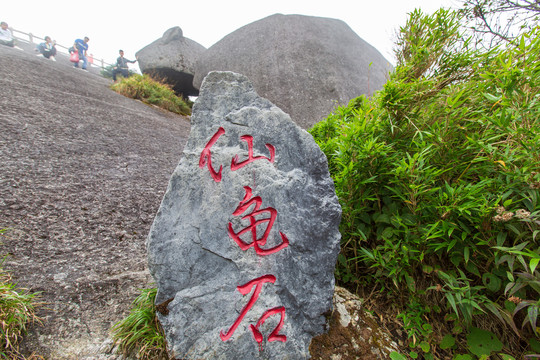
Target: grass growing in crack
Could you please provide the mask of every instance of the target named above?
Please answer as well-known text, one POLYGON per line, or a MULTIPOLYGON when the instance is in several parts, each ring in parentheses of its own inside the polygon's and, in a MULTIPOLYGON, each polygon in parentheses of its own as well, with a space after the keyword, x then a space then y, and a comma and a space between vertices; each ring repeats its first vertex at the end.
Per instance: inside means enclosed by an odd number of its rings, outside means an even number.
MULTIPOLYGON (((10 274, 3 269, 3 259, 0 263, 0 359, 26 359, 18 350, 18 346, 23 336, 27 330, 27 325, 40 320, 36 315, 36 308, 40 305, 37 301, 38 293, 29 293, 26 289, 18 288, 13 282, 10 274)), ((32 355, 29 359, 35 359, 40 358, 32 355)), ((1 235, 6 230, 0 230, 1 235)))
POLYGON ((128 316, 114 325, 112 329, 114 343, 118 346, 119 352, 126 356, 135 355, 140 359, 169 359, 166 349, 166 341, 159 323, 156 316, 156 309, 154 304, 157 291, 156 287, 151 289, 143 289, 140 294, 135 300, 128 316))
POLYGON ((155 105, 168 111, 183 115, 187 115, 191 114, 190 102, 177 96, 170 86, 161 81, 155 79, 146 74, 142 75, 135 74, 127 78, 124 78, 111 86, 111 89, 127 97, 140 100, 145 103, 155 105))

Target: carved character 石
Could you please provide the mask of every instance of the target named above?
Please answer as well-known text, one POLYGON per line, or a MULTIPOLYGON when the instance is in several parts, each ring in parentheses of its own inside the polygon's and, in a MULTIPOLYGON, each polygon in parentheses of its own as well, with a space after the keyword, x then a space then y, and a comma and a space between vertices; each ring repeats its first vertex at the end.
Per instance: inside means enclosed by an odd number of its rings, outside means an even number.
MULTIPOLYGON (((255 287, 253 294, 248 302, 244 307, 239 315, 227 332, 220 331, 220 337, 222 341, 227 341, 234 333, 247 313, 253 306, 256 302, 262 289, 263 284, 269 282, 273 284, 276 280, 275 275, 265 275, 258 278, 254 279, 243 285, 238 286, 237 289, 242 295, 246 295, 255 287)), ((258 320, 255 326, 251 324, 250 327, 257 344, 262 345, 263 337, 258 328, 265 322, 268 317, 279 313, 281 317, 279 322, 268 338, 268 342, 275 341, 285 342, 288 338, 284 335, 278 333, 283 326, 285 313, 285 307, 276 307, 266 311, 258 320)))

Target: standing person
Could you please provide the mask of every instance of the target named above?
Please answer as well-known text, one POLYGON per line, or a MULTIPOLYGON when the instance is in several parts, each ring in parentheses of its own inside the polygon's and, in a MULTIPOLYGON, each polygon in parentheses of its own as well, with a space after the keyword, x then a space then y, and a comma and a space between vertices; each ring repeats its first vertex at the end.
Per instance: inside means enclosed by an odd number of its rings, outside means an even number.
POLYGON ((129 76, 129 69, 127 63, 135 63, 137 60, 132 61, 125 58, 124 57, 124 52, 123 50, 119 50, 119 55, 120 55, 117 59, 117 61, 116 65, 113 69, 112 74, 113 79, 116 83, 116 74, 121 73, 124 78, 130 77, 129 76))
MULTIPOLYGON (((79 60, 83 61, 82 69, 85 70, 87 69, 88 61, 87 57, 86 57, 89 46, 88 45, 89 39, 88 37, 84 37, 84 39, 76 39, 73 47, 78 51, 79 60)), ((79 63, 77 61, 74 65, 75 68, 78 68, 79 63)))
POLYGON ((56 42, 51 40, 52 39, 48 36, 45 37, 45 42, 41 43, 37 46, 38 51, 41 53, 37 56, 39 56, 43 55, 45 58, 50 59, 54 61, 56 61, 55 57, 57 52, 55 45, 56 45, 56 42))
POLYGON ((15 47, 14 42, 14 40, 13 36, 11 32, 8 28, 8 24, 5 22, 1 22, 0 25, 0 44, 12 47, 15 47))

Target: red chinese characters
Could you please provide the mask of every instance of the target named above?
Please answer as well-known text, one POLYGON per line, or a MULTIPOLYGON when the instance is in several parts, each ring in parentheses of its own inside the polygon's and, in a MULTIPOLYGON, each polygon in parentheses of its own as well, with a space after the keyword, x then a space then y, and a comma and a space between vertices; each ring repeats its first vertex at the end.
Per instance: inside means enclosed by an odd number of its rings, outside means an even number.
POLYGON ((271 230, 277 216, 277 211, 273 208, 260 209, 262 202, 262 200, 260 196, 252 197, 252 189, 246 185, 244 188, 246 193, 244 198, 233 213, 236 216, 243 214, 251 205, 255 204, 254 208, 251 212, 243 217, 243 219, 249 219, 250 225, 236 233, 233 229, 232 225, 229 221, 228 231, 229 235, 238 245, 244 251, 252 247, 254 247, 256 254, 264 256, 272 254, 277 252, 289 245, 289 241, 283 233, 279 232, 283 243, 267 249, 262 248, 266 243, 271 230), (267 225, 263 235, 259 238, 257 238, 257 226, 266 223, 267 225), (241 239, 241 236, 246 233, 251 233, 251 243, 246 242, 241 239), (270 216, 267 218, 257 220, 256 216, 266 213, 270 216))
MULTIPOLYGON (((248 186, 244 186, 245 195, 233 213, 234 216, 242 216, 242 220, 248 220, 250 224, 235 233, 232 223, 228 223, 228 234, 244 252, 253 247, 256 254, 262 256, 274 254, 290 245, 286 235, 279 231, 281 243, 273 246, 267 247, 268 238, 277 217, 277 210, 271 207, 261 208, 263 199, 259 196, 253 196, 253 190, 248 186), (261 236, 257 237, 257 228, 266 226, 263 231, 261 236)), ((277 281, 274 275, 268 274, 257 278, 237 287, 238 291, 244 296, 248 294, 253 290, 253 294, 236 319, 226 332, 222 330, 219 335, 222 341, 226 341, 230 339, 247 314, 257 301, 263 289, 263 285, 267 283, 273 284, 277 281)), ((264 338, 259 329, 270 317, 280 315, 279 321, 277 325, 268 337, 268 342, 277 341, 286 342, 287 336, 279 333, 284 324, 286 308, 281 305, 267 310, 263 313, 255 324, 250 324, 250 328, 254 338, 261 350, 264 338)), ((235 155, 231 162, 231 171, 235 171, 257 160, 266 160, 274 164, 276 148, 270 144, 265 144, 269 152, 269 157, 254 154, 252 135, 244 135, 239 138, 246 142, 248 147, 247 159, 240 161, 239 155, 235 155)), ((207 143, 200 155, 199 168, 207 167, 211 177, 216 182, 221 182, 223 165, 216 171, 212 164, 212 148, 225 133, 225 129, 221 126, 207 143)))
POLYGON ((225 130, 221 126, 215 134, 214 134, 201 153, 199 163, 199 168, 203 168, 206 164, 211 175, 215 182, 220 182, 222 177, 222 165, 217 173, 213 168, 211 160, 211 153, 210 148, 216 143, 220 136, 224 134, 225 130))
MULTIPOLYGON (((250 134, 241 136, 241 140, 245 141, 248 145, 248 158, 239 162, 239 158, 236 154, 231 163, 231 171, 235 171, 256 160, 267 160, 273 163, 275 159, 275 147, 270 144, 265 144, 270 153, 270 157, 260 156, 254 156, 253 147, 253 138, 250 134)), ((220 127, 216 133, 211 138, 201 153, 199 161, 199 167, 202 168, 207 166, 211 176, 215 182, 220 182, 222 178, 222 166, 220 166, 219 171, 215 171, 212 165, 211 156, 211 148, 225 132, 224 128, 220 127)))
POLYGON ((248 143, 248 159, 238 163, 238 154, 233 158, 231 164, 231 171, 235 171, 252 162, 256 160, 265 159, 273 163, 275 158, 275 147, 270 144, 265 144, 270 153, 270 158, 263 156, 253 156, 253 137, 249 135, 244 135, 240 138, 248 143))
POLYGON ((283 326, 285 313, 286 309, 282 306, 283 307, 277 307, 267 310, 260 318, 255 326, 250 325, 252 331, 255 339, 260 345, 263 341, 263 337, 258 328, 264 323, 268 317, 279 313, 281 315, 280 320, 278 324, 271 333, 268 338, 268 342, 277 341, 285 342, 287 339, 286 335, 279 334, 279 332, 283 326))
MULTIPOLYGON (((251 292, 252 288, 255 286, 253 294, 247 304, 245 305, 240 314, 233 324, 227 332, 220 331, 220 338, 224 341, 228 340, 233 334, 247 313, 253 306, 257 300, 262 289, 262 285, 267 282, 274 283, 276 280, 275 276, 271 275, 264 275, 236 288, 244 296, 251 292)), ((258 329, 265 322, 268 317, 279 313, 281 317, 279 322, 268 338, 268 342, 277 341, 286 342, 286 335, 278 334, 283 325, 285 312, 285 307, 276 307, 265 312, 259 319, 255 326, 251 325, 250 327, 257 343, 261 344, 263 340, 263 336, 258 329)))

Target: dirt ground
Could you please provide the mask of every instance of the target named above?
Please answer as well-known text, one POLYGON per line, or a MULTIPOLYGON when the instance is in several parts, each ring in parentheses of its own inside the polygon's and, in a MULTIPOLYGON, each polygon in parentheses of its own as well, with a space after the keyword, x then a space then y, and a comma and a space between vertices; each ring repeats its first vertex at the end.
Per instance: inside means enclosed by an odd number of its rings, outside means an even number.
POLYGON ((138 293, 138 289, 150 286, 151 278, 147 270, 145 240, 171 174, 178 162, 190 129, 188 118, 169 114, 117 94, 108 88, 110 81, 90 72, 75 69, 62 63, 39 58, 34 53, 0 46, 0 228, 9 229, 1 238, 0 254, 9 254, 5 263, 18 285, 40 293, 45 305, 39 312, 44 324, 32 326, 22 348, 27 353, 34 352, 49 359, 115 359, 105 353, 110 344, 108 333, 111 325, 121 319, 138 293))

